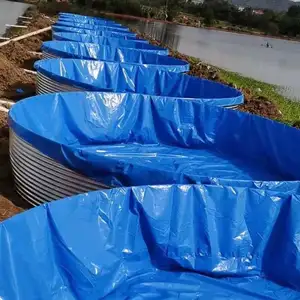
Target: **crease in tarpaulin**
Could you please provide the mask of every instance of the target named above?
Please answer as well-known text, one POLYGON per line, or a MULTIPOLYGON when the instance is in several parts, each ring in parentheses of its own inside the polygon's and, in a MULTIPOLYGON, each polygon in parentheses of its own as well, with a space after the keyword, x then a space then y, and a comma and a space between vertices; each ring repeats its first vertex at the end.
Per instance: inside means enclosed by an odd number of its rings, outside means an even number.
POLYGON ((255 189, 197 185, 162 185, 121 188, 88 193, 49 203, 18 215, 2 223, 0 228, 2 236, 4 227, 8 238, 1 243, 2 260, 9 255, 13 264, 2 263, 0 267, 0 278, 9 278, 14 274, 16 285, 12 286, 4 280, 0 280, 0 294, 3 299, 12 299, 17 294, 20 300, 31 299, 38 295, 43 295, 43 299, 121 299, 140 297, 155 299, 177 298, 192 299, 200 295, 207 299, 211 299, 217 295, 221 299, 298 299, 300 290, 299 281, 299 251, 294 252, 297 242, 296 237, 300 221, 297 212, 300 208, 299 196, 278 193, 273 191, 266 191, 263 197, 257 194, 255 189), (9 244, 8 253, 2 250, 9 244), (279 198, 274 202, 273 197, 279 198))
POLYGON ((148 184, 200 183, 241 187, 252 187, 275 190, 285 193, 299 193, 300 166, 295 153, 299 152, 299 131, 269 120, 252 115, 200 103, 194 101, 155 96, 149 96, 138 94, 101 92, 103 93, 77 92, 33 97, 14 105, 9 114, 10 125, 15 134, 48 157, 73 170, 107 186, 132 186, 148 184), (270 141, 253 131, 253 122, 273 133, 272 144, 270 149, 270 141), (268 152, 268 163, 263 159, 268 152), (292 140, 294 145, 288 147, 292 140), (93 98, 93 106, 89 100, 93 98), (54 119, 57 126, 53 126, 54 119))
POLYGON ((48 59, 39 61, 35 63, 35 67, 38 73, 62 84, 79 87, 86 90, 100 91, 125 92, 130 92, 158 96, 169 97, 173 99, 182 98, 192 101, 207 102, 211 104, 225 106, 238 105, 244 103, 244 95, 238 90, 216 82, 183 74, 171 72, 167 72, 159 69, 159 65, 155 67, 147 68, 141 65, 134 65, 127 63, 111 62, 61 58, 63 59, 48 59), (56 65, 64 65, 64 69, 68 69, 68 73, 62 73, 56 65), (200 90, 196 82, 201 85, 200 90), (187 87, 190 88, 187 93, 187 87), (90 73, 92 68, 93 74, 90 73), (117 76, 118 80, 114 80, 117 76), (213 97, 214 101, 210 101, 213 97))

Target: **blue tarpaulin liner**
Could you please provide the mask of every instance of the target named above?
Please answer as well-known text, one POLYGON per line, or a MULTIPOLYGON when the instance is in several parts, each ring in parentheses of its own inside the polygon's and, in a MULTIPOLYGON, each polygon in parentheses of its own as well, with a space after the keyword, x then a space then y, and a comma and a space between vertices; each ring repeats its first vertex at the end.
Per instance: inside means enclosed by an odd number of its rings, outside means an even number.
POLYGON ((135 49, 143 51, 146 51, 162 55, 168 55, 168 49, 148 44, 145 40, 140 39, 132 40, 127 40, 116 38, 112 38, 95 36, 86 34, 66 33, 53 33, 53 40, 68 41, 73 41, 87 43, 95 43, 101 45, 105 45, 113 47, 118 47, 135 49))
POLYGON ((300 153, 300 131, 276 122, 253 115, 209 105, 202 104, 197 101, 190 101, 133 94, 96 93, 79 92, 73 93, 51 94, 33 97, 17 103, 9 110, 9 124, 17 135, 43 153, 64 165, 99 181, 108 186, 133 186, 149 184, 198 183, 205 183, 264 188, 299 193, 300 163, 297 153, 300 153))
POLYGON ((116 32, 108 30, 100 31, 101 30, 97 31, 83 29, 64 27, 56 26, 52 26, 52 33, 62 33, 62 34, 66 33, 85 34, 91 35, 97 37, 109 37, 121 39, 130 40, 134 40, 134 41, 138 40, 142 42, 148 43, 148 41, 144 40, 140 40, 135 34, 127 32, 116 32))
POLYGON ((300 226, 300 196, 279 195, 275 192, 268 192, 263 195, 254 190, 249 189, 196 185, 174 185, 172 186, 149 186, 114 189, 89 193, 68 198, 37 207, 7 220, 1 224, 1 236, 0 297, 4 300, 17 299, 21 300, 36 299, 50 300, 147 299, 218 299, 247 300, 262 299, 295 300, 300 298, 299 236, 300 226))
POLYGON ((70 32, 86 34, 101 35, 102 31, 103 32, 109 33, 121 36, 136 37, 136 34, 132 32, 126 31, 115 30, 110 27, 97 27, 97 29, 85 29, 81 28, 71 27, 61 26, 56 25, 52 26, 52 32, 70 32))
POLYGON ((81 18, 86 19, 84 18, 90 19, 103 20, 107 20, 105 19, 100 17, 92 16, 84 15, 80 14, 76 14, 67 12, 60 12, 58 13, 59 17, 64 16, 75 18, 81 18))
POLYGON ((74 18, 66 16, 60 16, 58 19, 58 21, 66 22, 87 24, 99 26, 104 26, 102 25, 108 26, 124 28, 124 29, 129 28, 125 26, 110 20, 103 19, 103 20, 87 18, 74 18))
POLYGON ((41 60, 35 63, 35 67, 38 72, 58 82, 91 91, 128 92, 153 95, 180 98, 195 99, 200 102, 211 103, 215 105, 228 106, 234 106, 243 103, 243 96, 241 92, 236 89, 230 87, 213 81, 177 73, 160 70, 160 65, 134 65, 125 63, 72 59, 66 59, 53 59, 41 60))
POLYGON ((81 43, 77 42, 49 41, 42 44, 42 51, 62 58, 77 58, 97 60, 122 62, 134 64, 159 65, 160 70, 176 72, 185 72, 189 70, 189 64, 185 61, 173 58, 173 57, 158 55, 132 49, 124 48, 118 48, 107 46, 103 46, 96 44, 81 43))
POLYGON ((54 24, 57 26, 64 27, 77 28, 91 30, 102 30, 103 27, 110 28, 110 30, 113 30, 122 32, 127 33, 125 32, 130 32, 128 27, 109 27, 109 25, 101 26, 102 25, 87 24, 83 23, 67 22, 59 21, 54 24))
POLYGON ((59 13, 59 19, 64 18, 70 19, 73 20, 78 20, 81 22, 89 21, 94 22, 100 22, 114 23, 119 25, 121 25, 110 19, 97 17, 81 15, 77 14, 65 13, 60 12, 62 13, 59 13))
POLYGON ((130 30, 129 29, 129 28, 125 26, 120 24, 107 21, 103 20, 103 21, 92 20, 88 19, 77 19, 75 20, 68 17, 61 17, 57 20, 60 22, 74 23, 87 24, 97 26, 106 26, 113 27, 118 29, 122 29, 126 31, 130 30))

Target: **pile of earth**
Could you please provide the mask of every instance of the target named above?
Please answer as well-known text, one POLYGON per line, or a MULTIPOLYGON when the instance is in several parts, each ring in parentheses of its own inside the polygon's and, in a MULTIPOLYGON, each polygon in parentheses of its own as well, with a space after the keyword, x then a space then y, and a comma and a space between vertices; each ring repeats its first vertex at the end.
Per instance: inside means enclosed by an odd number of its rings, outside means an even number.
MULTIPOLYGON (((19 42, 20 45, 28 50, 35 51, 39 51, 43 42, 43 41, 47 41, 52 39, 52 34, 50 29, 49 31, 43 32, 37 35, 24 39, 20 41, 19 42)), ((48 27, 52 25, 53 25, 54 19, 52 19, 44 15, 37 15, 32 22, 28 27, 24 34, 27 32, 31 32, 48 27)))
POLYGON ((53 19, 42 14, 38 14, 40 15, 35 16, 29 25, 28 24, 27 31, 30 32, 40 29, 48 27, 53 25, 54 22, 53 19))
POLYGON ((24 64, 24 62, 29 60, 34 59, 34 56, 27 51, 24 51, 24 46, 22 45, 18 42, 11 42, 6 45, 1 47, 0 50, 0 54, 5 57, 13 64, 20 67, 24 64))
POLYGON ((43 39, 40 35, 36 35, 38 36, 33 36, 23 40, 19 41, 20 44, 26 49, 30 51, 40 51, 40 49, 44 40, 43 39))
MULTIPOLYGON (((4 35, 4 36, 12 38, 27 34, 53 25, 55 19, 45 16, 46 15, 36 13, 34 10, 31 15, 30 10, 28 14, 25 13, 26 16, 32 16, 32 19, 30 23, 27 28, 23 29, 15 28, 13 27, 8 29, 4 35)), ((23 49, 24 50, 39 51, 43 41, 47 41, 52 39, 52 34, 50 29, 49 31, 43 32, 39 34, 19 41, 18 44, 22 45, 23 49)), ((18 22, 18 24, 23 25, 22 23, 18 22)))
POLYGON ((250 113, 258 115, 267 118, 275 120, 277 120, 281 117, 281 113, 275 104, 267 99, 266 97, 262 96, 254 96, 246 90, 241 90, 244 94, 244 104, 239 106, 238 105, 238 110, 241 111, 250 113))
POLYGON ((6 96, 2 94, 4 92, 17 91, 18 89, 26 87, 30 88, 35 89, 35 76, 26 73, 20 68, 19 68, 8 60, 3 54, 0 54, 0 96, 6 96))
POLYGON ((197 59, 180 53, 171 49, 169 49, 170 56, 174 57, 178 59, 183 60, 189 63, 190 65, 190 69, 188 73, 189 75, 197 77, 201 77, 212 80, 220 82, 220 78, 219 73, 217 69, 207 64, 203 63, 197 59))

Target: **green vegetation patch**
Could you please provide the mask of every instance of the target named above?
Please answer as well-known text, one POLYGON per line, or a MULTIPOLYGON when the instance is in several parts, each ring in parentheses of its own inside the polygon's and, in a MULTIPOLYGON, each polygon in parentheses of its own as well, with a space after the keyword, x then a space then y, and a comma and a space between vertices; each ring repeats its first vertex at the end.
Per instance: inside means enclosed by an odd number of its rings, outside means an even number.
POLYGON ((278 107, 281 116, 276 120, 290 125, 294 125, 295 123, 300 122, 300 102, 294 101, 282 95, 278 92, 278 87, 274 85, 262 82, 251 78, 245 77, 237 73, 232 72, 221 69, 219 69, 221 79, 228 83, 232 84, 243 90, 249 89, 253 95, 258 96, 262 96, 271 101, 278 107))

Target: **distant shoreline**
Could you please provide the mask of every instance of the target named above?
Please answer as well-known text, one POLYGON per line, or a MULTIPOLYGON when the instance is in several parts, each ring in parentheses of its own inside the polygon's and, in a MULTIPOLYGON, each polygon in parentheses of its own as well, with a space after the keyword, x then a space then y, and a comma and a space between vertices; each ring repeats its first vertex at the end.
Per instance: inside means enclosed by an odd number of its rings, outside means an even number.
POLYGON ((261 32, 249 31, 246 32, 222 28, 214 26, 208 27, 207 26, 201 27, 194 26, 183 23, 176 22, 164 20, 149 18, 141 17, 130 15, 111 13, 103 11, 101 11, 101 14, 107 16, 113 17, 121 19, 127 19, 143 21, 148 22, 158 22, 168 24, 178 25, 195 28, 211 30, 233 33, 243 35, 247 35, 256 36, 274 39, 284 40, 296 42, 300 42, 300 39, 288 37, 289 36, 277 36, 260 33, 261 32))

